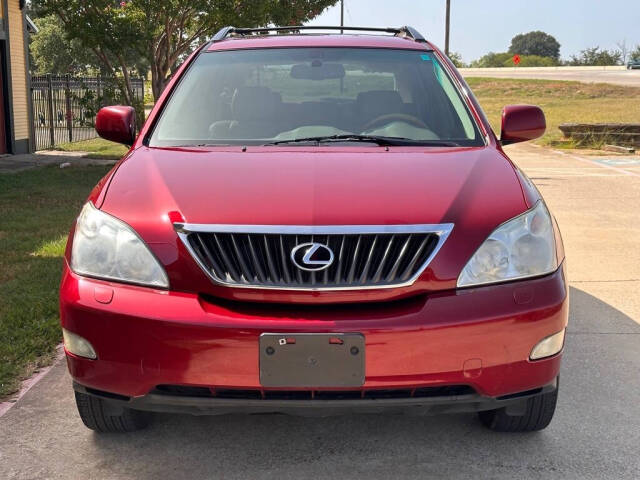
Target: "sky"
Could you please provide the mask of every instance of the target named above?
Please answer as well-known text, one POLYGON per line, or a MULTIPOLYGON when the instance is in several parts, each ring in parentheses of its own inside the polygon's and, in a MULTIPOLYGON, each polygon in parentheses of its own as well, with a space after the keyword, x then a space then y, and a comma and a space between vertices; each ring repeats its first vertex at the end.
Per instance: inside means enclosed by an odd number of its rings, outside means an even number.
MULTIPOLYGON (((470 62, 489 52, 503 52, 508 50, 511 38, 517 34, 535 30, 541 30, 554 36, 561 45, 561 58, 566 59, 586 48, 597 46, 609 49, 617 49, 616 43, 626 40, 627 46, 631 47, 640 44, 640 0, 451 0, 451 24, 450 51, 460 53, 465 62, 470 62)), ((411 25, 439 47, 444 47, 445 0, 345 0, 344 24, 352 26, 389 27, 411 25)), ((307 24, 314 25, 340 25, 340 8, 338 3, 307 24)))

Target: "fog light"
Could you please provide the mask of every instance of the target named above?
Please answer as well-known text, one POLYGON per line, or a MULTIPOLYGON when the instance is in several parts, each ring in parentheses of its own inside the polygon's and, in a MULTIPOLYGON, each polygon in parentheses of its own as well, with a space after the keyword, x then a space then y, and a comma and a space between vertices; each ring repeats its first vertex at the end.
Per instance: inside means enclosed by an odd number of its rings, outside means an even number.
POLYGON ((530 360, 536 360, 552 356, 561 351, 563 347, 565 334, 565 328, 563 330, 540 341, 532 350, 530 356, 530 360))
POLYGON ((86 339, 63 328, 63 337, 65 349, 69 352, 77 356, 93 359, 97 358, 95 351, 90 343, 86 339))

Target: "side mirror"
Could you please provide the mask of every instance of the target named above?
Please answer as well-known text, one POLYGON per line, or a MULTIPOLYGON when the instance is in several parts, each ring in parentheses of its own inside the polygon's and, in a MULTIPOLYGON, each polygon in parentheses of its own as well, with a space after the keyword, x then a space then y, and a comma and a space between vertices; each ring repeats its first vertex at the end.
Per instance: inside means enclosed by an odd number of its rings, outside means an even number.
POLYGON ((100 109, 97 115, 95 127, 98 134, 103 138, 107 140, 131 146, 134 142, 136 137, 136 114, 135 109, 129 106, 110 106, 100 109))
POLYGON ((546 129, 546 121, 544 113, 539 107, 531 105, 510 105, 503 108, 502 114, 501 141, 502 145, 506 145, 519 142, 531 140, 539 137, 543 135, 546 129))

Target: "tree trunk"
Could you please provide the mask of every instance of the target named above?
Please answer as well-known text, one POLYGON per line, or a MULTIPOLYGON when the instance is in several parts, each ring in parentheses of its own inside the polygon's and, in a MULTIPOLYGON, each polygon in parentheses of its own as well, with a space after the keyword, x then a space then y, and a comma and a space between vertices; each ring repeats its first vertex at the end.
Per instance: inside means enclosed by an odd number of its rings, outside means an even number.
POLYGON ((152 75, 152 80, 151 80, 153 96, 156 101, 159 98, 169 81, 166 77, 166 72, 162 72, 160 68, 156 65, 152 65, 151 71, 152 75))

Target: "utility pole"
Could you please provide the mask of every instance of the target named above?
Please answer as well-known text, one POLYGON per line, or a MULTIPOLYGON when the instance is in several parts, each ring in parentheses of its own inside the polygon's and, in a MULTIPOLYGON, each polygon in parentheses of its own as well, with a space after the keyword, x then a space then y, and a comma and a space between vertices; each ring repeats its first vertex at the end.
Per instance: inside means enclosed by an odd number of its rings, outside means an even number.
MULTIPOLYGON (((343 27, 344 25, 344 0, 341 0, 340 3, 341 7, 340 14, 340 26, 343 27)), ((345 32, 342 29, 341 28, 341 34, 345 32)))
POLYGON ((448 57, 449 53, 449 49, 450 27, 450 0, 446 0, 446 15, 445 36, 445 53, 448 57))

